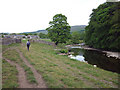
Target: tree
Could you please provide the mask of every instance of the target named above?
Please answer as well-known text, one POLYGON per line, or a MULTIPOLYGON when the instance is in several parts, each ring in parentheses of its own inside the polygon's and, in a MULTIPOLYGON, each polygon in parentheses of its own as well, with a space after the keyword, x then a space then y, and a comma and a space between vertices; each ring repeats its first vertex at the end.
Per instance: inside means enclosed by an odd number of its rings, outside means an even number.
POLYGON ((53 19, 54 20, 49 22, 50 25, 51 26, 46 29, 48 31, 48 35, 50 39, 54 42, 55 42, 56 46, 58 43, 67 43, 65 42, 69 39, 70 35, 70 28, 71 28, 67 22, 67 17, 64 15, 60 14, 56 14, 53 18, 53 19))
POLYGON ((108 50, 113 50, 120 51, 120 46, 119 48, 120 42, 120 18, 119 20, 120 16, 120 2, 116 3, 115 2, 110 3, 106 2, 106 3, 100 5, 97 9, 93 9, 93 11, 91 15, 90 16, 90 20, 89 24, 86 28, 86 32, 85 43, 92 47, 97 48, 108 50))
POLYGON ((43 39, 43 38, 47 38, 47 35, 42 33, 39 33, 39 37, 43 39))
POLYGON ((33 35, 37 35, 37 33, 33 33, 33 35))
POLYGON ((16 35, 16 33, 12 33, 9 35, 16 35))
POLYGON ((28 33, 28 35, 33 35, 33 33, 28 33))
POLYGON ((28 36, 28 33, 23 33, 23 35, 28 36))
POLYGON ((77 32, 72 32, 71 37, 72 35, 71 40, 73 44, 77 44, 80 43, 80 40, 84 40, 84 32, 80 32, 76 31, 77 32))

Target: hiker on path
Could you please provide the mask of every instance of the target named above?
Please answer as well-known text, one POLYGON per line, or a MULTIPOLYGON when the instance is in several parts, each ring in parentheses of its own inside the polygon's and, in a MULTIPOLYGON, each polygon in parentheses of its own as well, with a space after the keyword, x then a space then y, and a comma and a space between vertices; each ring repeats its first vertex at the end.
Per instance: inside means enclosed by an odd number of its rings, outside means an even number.
POLYGON ((28 39, 27 44, 27 48, 29 52, 30 43, 28 39))

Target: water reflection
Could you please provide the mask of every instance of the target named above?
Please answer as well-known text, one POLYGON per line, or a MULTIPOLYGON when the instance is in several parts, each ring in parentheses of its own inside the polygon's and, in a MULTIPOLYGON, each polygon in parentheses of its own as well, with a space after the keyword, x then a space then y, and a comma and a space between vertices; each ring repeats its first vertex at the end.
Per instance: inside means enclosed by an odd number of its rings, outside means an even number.
POLYGON ((67 56, 71 58, 71 59, 75 59, 80 61, 85 62, 84 57, 85 56, 78 55, 74 56, 72 55, 67 56))
POLYGON ((88 62, 89 64, 96 65, 96 66, 106 70, 115 72, 120 73, 120 59, 116 59, 112 57, 110 57, 108 58, 105 53, 99 52, 100 51, 89 50, 85 50, 77 48, 73 48, 72 47, 71 52, 75 52, 74 53, 72 57, 74 59, 85 62, 88 62))

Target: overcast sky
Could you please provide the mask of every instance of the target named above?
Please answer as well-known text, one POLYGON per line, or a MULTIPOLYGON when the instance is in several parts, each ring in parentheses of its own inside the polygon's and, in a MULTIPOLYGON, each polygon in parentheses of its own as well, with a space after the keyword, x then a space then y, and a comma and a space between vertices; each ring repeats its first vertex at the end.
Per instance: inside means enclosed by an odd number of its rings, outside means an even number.
POLYGON ((49 21, 51 21, 54 15, 59 14, 61 13, 67 17, 67 20, 70 26, 77 25, 88 25, 89 20, 89 16, 92 12, 93 7, 94 9, 98 7, 98 6, 106 1, 107 0, 0 0, 0 33, 3 32, 18 33, 23 32, 27 32, 40 30, 45 29, 49 26, 49 21))

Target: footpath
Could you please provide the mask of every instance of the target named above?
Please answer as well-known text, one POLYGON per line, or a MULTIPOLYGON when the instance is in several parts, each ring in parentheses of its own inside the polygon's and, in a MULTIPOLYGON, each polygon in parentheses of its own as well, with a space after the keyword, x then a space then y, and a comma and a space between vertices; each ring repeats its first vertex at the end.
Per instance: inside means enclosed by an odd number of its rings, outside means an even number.
POLYGON ((4 51, 3 53, 4 53, 8 50, 12 50, 13 49, 17 51, 18 52, 21 59, 31 70, 32 71, 37 82, 37 84, 33 83, 29 83, 27 79, 26 73, 23 67, 21 66, 17 63, 16 63, 13 61, 9 59, 3 57, 3 59, 7 61, 9 63, 14 66, 16 66, 16 68, 18 72, 18 80, 19 88, 47 88, 46 84, 42 78, 41 74, 37 72, 37 71, 28 61, 23 55, 21 51, 17 48, 15 47, 16 48, 12 47, 14 48, 9 48, 4 51))

